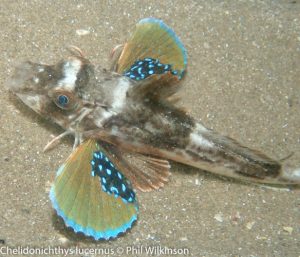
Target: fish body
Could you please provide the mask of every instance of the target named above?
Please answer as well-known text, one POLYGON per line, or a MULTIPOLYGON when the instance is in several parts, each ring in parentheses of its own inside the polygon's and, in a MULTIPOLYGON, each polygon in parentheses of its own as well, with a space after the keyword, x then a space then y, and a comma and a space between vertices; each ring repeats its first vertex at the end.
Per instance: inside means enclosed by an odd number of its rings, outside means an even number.
POLYGON ((136 30, 130 39, 121 50, 112 66, 114 70, 107 70, 91 63, 80 51, 75 49, 70 57, 53 65, 45 65, 29 62, 22 63, 16 70, 9 84, 10 89, 27 105, 42 116, 59 125, 66 131, 63 135, 73 134, 75 138, 75 146, 79 145, 59 171, 50 196, 55 209, 68 225, 81 232, 96 239, 116 237, 118 233, 126 231, 136 219, 138 209, 134 193, 130 196, 121 192, 131 191, 133 187, 146 192, 163 186, 168 180, 170 166, 168 160, 185 164, 221 175, 252 182, 279 184, 300 184, 300 170, 286 171, 282 169, 281 163, 258 151, 247 148, 230 138, 218 134, 197 121, 176 105, 176 94, 180 88, 187 64, 187 55, 183 45, 174 32, 161 21, 154 19, 144 19, 138 23, 136 30), (85 213, 84 219, 79 215, 82 202, 91 202, 90 216, 85 213), (128 161, 127 154, 131 155, 137 160, 142 160, 146 167, 143 171, 128 161), (81 188, 81 180, 100 197, 91 199, 90 194, 81 188), (99 202, 108 201, 111 218, 99 206, 99 202), (89 223, 88 216, 97 219, 96 214, 100 216, 101 223, 89 223), (122 214, 118 219, 114 217, 117 208, 122 214), (106 157, 98 159, 97 166, 95 158, 101 155, 106 157), (96 186, 95 177, 100 180, 100 185, 96 186), (101 218, 107 219, 107 227, 101 218), (81 169, 86 171, 83 176, 81 169), (108 166, 115 167, 113 171, 108 166), (94 209, 98 210, 95 215, 94 209))
POLYGON ((191 117, 185 112, 167 100, 178 90, 180 81, 177 77, 170 74, 156 75, 141 81, 136 81, 117 73, 94 67, 88 60, 78 56, 73 56, 53 66, 48 66, 27 62, 18 67, 12 82, 11 87, 23 102, 44 117, 49 119, 71 133, 81 141, 86 138, 95 138, 117 146, 124 150, 149 155, 182 163, 225 176, 256 182, 281 184, 298 183, 296 175, 294 181, 292 176, 285 176, 282 172, 281 164, 256 150, 252 150, 227 137, 219 135, 191 117), (68 96, 68 104, 60 103, 60 96, 68 96), (31 74, 30 78, 22 74, 31 74))

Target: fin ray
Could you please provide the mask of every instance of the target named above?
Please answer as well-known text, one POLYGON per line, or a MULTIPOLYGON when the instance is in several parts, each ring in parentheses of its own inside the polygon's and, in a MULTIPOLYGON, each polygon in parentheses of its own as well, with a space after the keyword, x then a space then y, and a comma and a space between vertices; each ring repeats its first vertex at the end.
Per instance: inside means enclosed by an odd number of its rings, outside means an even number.
POLYGON ((154 60, 159 60, 160 63, 166 65, 171 65, 173 70, 178 72, 178 76, 181 78, 185 71, 187 63, 187 56, 186 51, 182 43, 171 28, 170 28, 159 19, 151 18, 147 18, 142 20, 136 25, 136 29, 132 36, 125 45, 116 66, 116 71, 121 74, 122 74, 132 68, 134 63, 138 61, 142 61, 147 58, 151 58, 154 60))
POLYGON ((108 153, 103 151, 95 140, 90 140, 86 141, 76 149, 67 160, 63 167, 59 169, 57 176, 50 192, 50 198, 55 209, 58 215, 62 217, 68 227, 72 227, 75 232, 81 232, 88 236, 92 236, 95 240, 102 239, 107 239, 116 237, 119 233, 124 232, 131 227, 133 222, 137 219, 137 215, 138 209, 135 195, 131 189, 130 184, 122 173, 114 168, 108 157, 108 153), (118 191, 119 184, 115 183, 122 183, 127 189, 123 192, 118 191), (99 168, 94 165, 96 159, 99 168), (107 168, 101 170, 99 167, 102 166, 107 168), (104 157, 98 159, 94 156, 100 156, 104 157), (116 179, 119 175, 119 180, 116 179))
POLYGON ((147 192, 161 188, 168 182, 171 174, 170 171, 171 166, 167 160, 151 157, 134 153, 130 153, 124 152, 118 149, 114 146, 106 143, 102 146, 114 154, 111 157, 117 167, 122 170, 126 177, 128 177, 135 188, 140 190, 144 192, 147 192))

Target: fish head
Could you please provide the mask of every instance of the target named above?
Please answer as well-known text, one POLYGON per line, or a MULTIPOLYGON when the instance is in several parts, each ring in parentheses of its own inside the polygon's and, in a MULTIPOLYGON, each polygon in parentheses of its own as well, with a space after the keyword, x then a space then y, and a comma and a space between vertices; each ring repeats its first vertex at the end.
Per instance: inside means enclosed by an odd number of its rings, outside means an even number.
POLYGON ((18 96, 23 103, 40 115, 66 129, 80 117, 83 109, 92 104, 87 101, 84 91, 84 87, 88 85, 89 81, 93 75, 93 66, 84 58, 77 56, 71 56, 65 60, 61 61, 54 65, 48 65, 36 63, 28 61, 22 63, 17 66, 11 79, 8 81, 7 86, 14 94, 18 96))

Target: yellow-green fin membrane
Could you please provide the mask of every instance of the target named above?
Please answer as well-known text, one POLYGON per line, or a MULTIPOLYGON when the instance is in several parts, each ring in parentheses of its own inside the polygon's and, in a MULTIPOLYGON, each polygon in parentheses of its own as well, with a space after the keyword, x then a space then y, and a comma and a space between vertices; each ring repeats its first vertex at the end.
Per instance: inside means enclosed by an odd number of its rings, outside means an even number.
POLYGON ((135 80, 142 80, 153 74, 161 74, 169 72, 180 77, 182 77, 186 68, 187 62, 187 58, 186 51, 183 45, 171 28, 170 28, 160 20, 153 18, 147 18, 142 20, 136 25, 136 29, 129 41, 126 43, 118 61, 116 71, 135 80))
POLYGON ((101 149, 96 141, 90 139, 81 144, 70 156, 62 167, 58 171, 54 184, 51 189, 50 198, 55 209, 58 215, 62 217, 67 226, 73 228, 75 232, 82 232, 87 236, 91 236, 95 239, 107 239, 116 237, 120 233, 124 232, 131 227, 133 222, 137 219, 138 208, 136 198, 130 183, 121 172, 117 170, 112 162, 108 159, 108 153, 101 149))

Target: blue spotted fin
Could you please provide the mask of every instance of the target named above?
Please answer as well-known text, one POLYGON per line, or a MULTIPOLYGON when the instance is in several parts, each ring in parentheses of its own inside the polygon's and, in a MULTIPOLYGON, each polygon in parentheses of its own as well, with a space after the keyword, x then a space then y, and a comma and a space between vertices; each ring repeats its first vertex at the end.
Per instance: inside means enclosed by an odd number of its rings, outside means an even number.
POLYGON ((147 192, 161 188, 168 182, 171 174, 170 171, 171 166, 167 160, 160 159, 135 153, 129 153, 122 151, 118 148, 110 144, 106 143, 102 145, 104 149, 107 149, 111 154, 111 159, 115 165, 118 169, 122 170, 123 174, 130 180, 134 188, 142 191, 147 192))
POLYGON ((153 74, 161 74, 169 71, 181 78, 186 70, 187 62, 187 56, 186 51, 182 43, 171 28, 170 28, 159 19, 151 18, 142 19, 136 26, 136 29, 131 37, 125 45, 115 68, 116 72, 123 74, 133 79, 138 80, 144 79, 153 74))
POLYGON ((116 237, 121 233, 129 229, 137 218, 138 206, 135 194, 130 183, 125 177, 114 165, 110 160, 106 151, 101 148, 95 140, 89 139, 76 148, 62 167, 58 170, 56 178, 50 192, 50 198, 55 209, 58 215, 62 217, 66 225, 71 228, 76 232, 80 232, 95 239, 108 239, 116 237))

